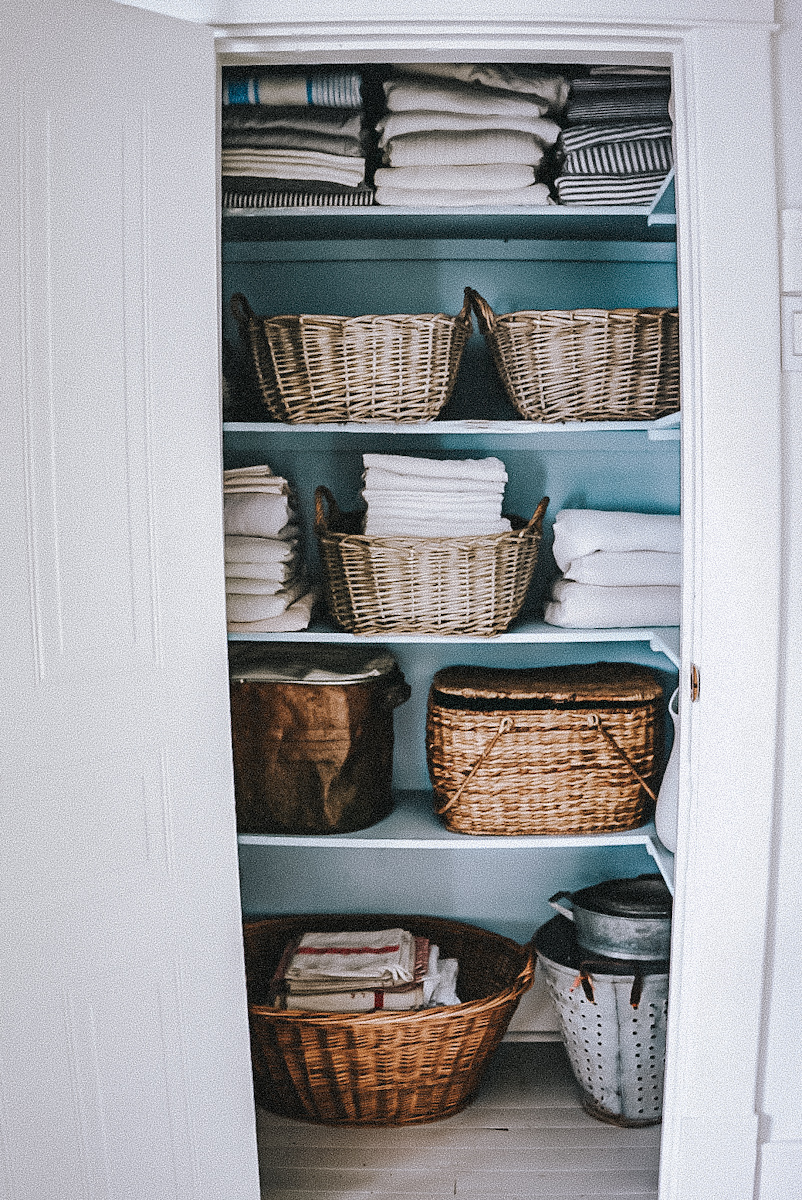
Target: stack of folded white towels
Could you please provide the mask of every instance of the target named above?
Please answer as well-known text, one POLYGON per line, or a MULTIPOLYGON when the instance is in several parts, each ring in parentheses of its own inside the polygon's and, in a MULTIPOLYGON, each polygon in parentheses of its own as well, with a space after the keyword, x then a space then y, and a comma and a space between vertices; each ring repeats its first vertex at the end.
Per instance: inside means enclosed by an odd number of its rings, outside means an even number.
POLYGON ((292 492, 287 480, 275 475, 267 465, 261 465, 224 471, 225 586, 228 630, 232 632, 291 632, 305 629, 310 621, 315 594, 307 585, 298 546, 299 531, 292 492))
POLYGON ((542 205, 550 203, 549 188, 539 180, 539 169, 547 150, 555 145, 561 129, 553 117, 561 112, 568 98, 568 78, 548 67, 496 64, 402 64, 394 68, 394 77, 384 83, 387 113, 377 124, 384 165, 375 171, 377 204, 409 206, 502 206, 542 205))
POLYGON ((508 477, 504 463, 495 457, 473 460, 445 460, 365 453, 363 457, 364 470, 362 495, 367 506, 363 532, 370 536, 391 536, 442 537, 496 534, 511 530, 510 520, 501 516, 504 489, 508 477))
POLYGON ((591 510, 563 509, 557 515, 554 525, 554 558, 563 575, 553 584, 551 598, 545 609, 545 622, 558 626, 588 628, 676 626, 680 621, 681 551, 681 525, 679 516, 591 510))

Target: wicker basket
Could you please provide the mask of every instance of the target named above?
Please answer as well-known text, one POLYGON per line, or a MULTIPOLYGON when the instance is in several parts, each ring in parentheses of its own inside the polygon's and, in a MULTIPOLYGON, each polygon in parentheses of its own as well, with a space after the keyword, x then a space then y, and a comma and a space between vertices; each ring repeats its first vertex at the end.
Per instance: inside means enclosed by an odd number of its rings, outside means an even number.
POLYGON ((500 1042, 522 994, 531 986, 534 970, 532 945, 522 946, 496 934, 465 924, 435 917, 371 915, 298 915, 251 920, 244 924, 245 952, 256 1103, 281 1115, 337 1125, 398 1125, 430 1121, 455 1114, 473 1098, 487 1063, 500 1042), (330 1013, 277 1010, 263 1003, 270 980, 287 942, 306 930, 378 929, 400 925, 438 945, 442 956, 458 958, 458 989, 461 1005, 408 1012, 330 1013))
POLYGON ((426 741, 428 766, 440 818, 450 830, 467 834, 514 835, 590 834, 634 829, 645 822, 653 810, 655 775, 662 746, 662 686, 651 670, 630 664, 601 663, 521 670, 459 666, 441 669, 434 675, 428 700, 426 741))
POLYGON ((652 420, 680 410, 678 312, 677 308, 594 309, 523 311, 497 316, 486 301, 474 290, 466 287, 466 297, 472 305, 510 401, 522 417, 537 422, 652 420))
POLYGON ((436 417, 451 396, 463 350, 472 332, 471 307, 467 295, 461 312, 455 317, 437 314, 342 317, 330 315, 304 315, 256 316, 244 296, 238 293, 231 297, 231 310, 238 323, 242 339, 249 347, 258 392, 273 419, 293 424, 304 423, 386 421, 393 422, 429 421, 436 417))
POLYGON ((341 513, 331 492, 321 485, 315 492, 317 534, 324 574, 325 597, 332 618, 341 628, 359 635, 399 633, 495 635, 505 631, 521 609, 535 568, 548 497, 543 499, 529 522, 512 517, 513 530, 491 535, 432 538, 367 536, 359 533, 362 513, 341 513))

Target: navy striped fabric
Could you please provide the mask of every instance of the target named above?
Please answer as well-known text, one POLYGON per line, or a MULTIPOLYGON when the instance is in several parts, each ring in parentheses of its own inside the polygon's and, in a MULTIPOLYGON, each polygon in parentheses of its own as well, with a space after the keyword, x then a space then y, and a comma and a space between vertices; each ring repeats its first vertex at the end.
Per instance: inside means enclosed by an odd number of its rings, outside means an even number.
POLYGON ((560 204, 626 206, 647 206, 651 204, 664 183, 665 172, 656 172, 629 176, 585 175, 561 175, 554 182, 560 204))
POLYGON ((632 140, 587 146, 574 151, 567 155, 561 169, 563 175, 587 175, 632 176, 654 173, 667 174, 673 164, 672 145, 670 137, 659 139, 632 140))

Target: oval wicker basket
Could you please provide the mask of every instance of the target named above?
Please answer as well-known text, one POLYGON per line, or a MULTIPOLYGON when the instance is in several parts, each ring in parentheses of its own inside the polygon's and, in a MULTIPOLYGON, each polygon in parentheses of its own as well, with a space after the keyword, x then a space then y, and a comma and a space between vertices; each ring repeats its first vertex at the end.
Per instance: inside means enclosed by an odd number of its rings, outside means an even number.
POLYGON ((430 1121, 455 1114, 473 1098, 487 1063, 498 1046, 522 994, 531 986, 534 970, 532 943, 524 946, 489 931, 447 919, 424 916, 312 914, 249 920, 243 925, 255 1093, 259 1105, 281 1115, 335 1125, 398 1125, 430 1121), (442 956, 458 958, 460 1005, 406 1012, 330 1013, 277 1010, 264 1003, 272 976, 287 943, 307 930, 381 929, 400 925, 438 945, 442 956))
POLYGON ((315 524, 324 576, 324 595, 331 617, 341 628, 359 635, 399 633, 495 635, 505 631, 521 609, 535 569, 548 497, 543 498, 529 522, 512 517, 513 530, 497 534, 434 538, 368 536, 359 533, 362 513, 341 513, 329 488, 319 486, 315 493, 315 524))
POLYGON ((510 401, 523 418, 539 422, 652 420, 680 410, 678 312, 677 308, 596 309, 521 311, 498 316, 476 290, 465 288, 465 297, 470 301, 510 401))
POLYGON ((363 422, 368 421, 410 422, 432 420, 439 414, 452 393, 462 353, 472 331, 471 305, 467 295, 459 315, 433 314, 342 317, 330 315, 305 315, 255 316, 245 296, 239 293, 231 296, 230 306, 249 351, 257 388, 272 418, 285 423, 363 422))

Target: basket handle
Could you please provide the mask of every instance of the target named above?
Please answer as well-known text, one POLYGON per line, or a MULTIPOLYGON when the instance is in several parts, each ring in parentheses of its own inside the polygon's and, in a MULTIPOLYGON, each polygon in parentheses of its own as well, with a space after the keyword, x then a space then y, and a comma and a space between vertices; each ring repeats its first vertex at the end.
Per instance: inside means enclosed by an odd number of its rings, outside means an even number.
POLYGON ((616 742, 602 724, 598 714, 592 712, 588 717, 588 726, 597 729, 614 751, 626 764, 650 797, 656 802, 657 798, 656 794, 637 770, 628 755, 616 742))
POLYGON ((255 315, 249 304, 247 298, 241 293, 236 293, 231 296, 230 303, 230 310, 235 319, 242 330, 246 329, 250 322, 256 319, 255 315))
POLYGON ((324 485, 319 485, 315 490, 315 520, 314 524, 315 532, 319 534, 324 534, 328 532, 330 522, 336 522, 337 517, 341 515, 333 493, 324 485))
POLYGON ((493 330, 496 322, 496 317, 489 303, 473 288, 465 287, 465 302, 470 305, 476 315, 482 333, 493 330))
POLYGON ((546 496, 541 499, 533 515, 528 522, 526 526, 526 532, 535 532, 540 533, 542 529, 542 524, 550 499, 546 496))
POLYGON ((493 749, 501 736, 514 729, 514 721, 511 716, 507 715, 502 718, 496 731, 486 744, 480 755, 456 792, 446 803, 436 808, 438 815, 442 815, 448 811, 457 803, 465 788, 493 749))

